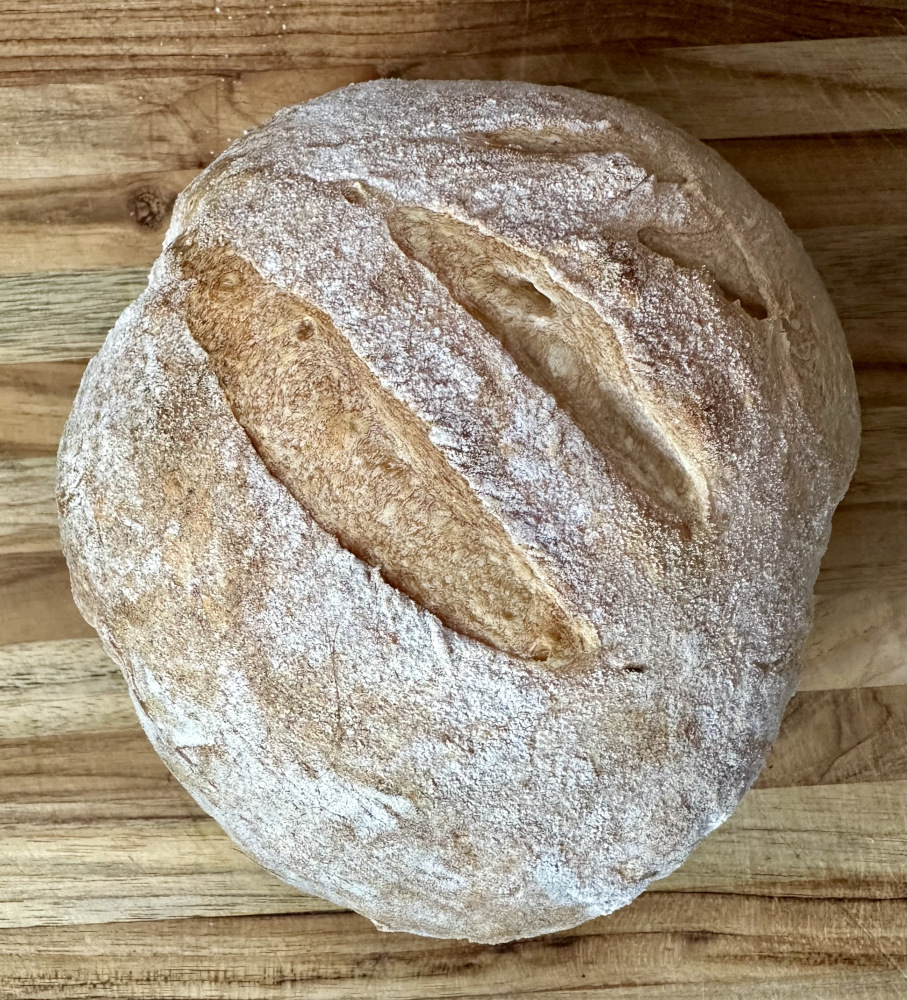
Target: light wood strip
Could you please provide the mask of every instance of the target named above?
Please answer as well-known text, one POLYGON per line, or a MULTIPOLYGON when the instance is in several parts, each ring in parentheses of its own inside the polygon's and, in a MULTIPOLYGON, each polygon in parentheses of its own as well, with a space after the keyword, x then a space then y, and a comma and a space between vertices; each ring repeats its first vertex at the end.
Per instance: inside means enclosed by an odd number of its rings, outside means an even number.
MULTIPOLYGON (((205 817, 159 818, 64 824, 43 821, 0 826, 0 927, 147 919, 197 915, 218 916, 246 913, 303 912, 328 906, 294 891, 263 870, 233 846, 213 820, 205 817)), ((753 789, 730 819, 698 846, 679 870, 649 888, 652 893, 692 892, 813 897, 896 899, 903 897, 904 782, 753 789)))
MULTIPOLYGON (((877 972, 833 967, 830 971, 819 970, 799 978, 775 978, 739 981, 729 988, 740 991, 733 995, 744 997, 748 1000, 813 1000, 900 1000, 904 976, 898 971, 877 972)), ((716 982, 712 981, 692 984, 642 985, 610 987, 605 986, 576 991, 551 990, 506 992, 506 1000, 576 1000, 577 996, 586 1000, 728 1000, 728 981, 716 982)))
POLYGON ((54 495, 55 460, 50 456, 24 459, 0 459, 0 554, 58 551, 60 544, 54 495))
POLYGON ((143 173, 106 172, 83 177, 35 177, 0 180, 0 273, 55 272, 120 267, 140 267, 147 270, 158 255, 176 196, 198 173, 197 166, 192 169, 143 173))
POLYGON ((87 638, 59 641, 41 641, 0 647, 0 740, 20 740, 53 737, 79 732, 98 734, 121 730, 137 731, 137 720, 119 669, 105 654, 98 638, 87 638))
POLYGON ((907 683, 907 614, 907 593, 897 589, 852 589, 816 596, 814 624, 803 653, 803 672, 800 690, 816 690, 897 685, 907 683))
POLYGON ((904 896, 903 855, 907 845, 904 826, 905 792, 903 780, 862 784, 756 789, 748 793, 733 816, 700 844, 677 871, 651 888, 656 891, 694 891, 809 896, 900 898, 904 896))
POLYGON ((119 268, 119 269, 7 275, 0 277, 0 361, 55 361, 93 356, 122 311, 147 285, 147 269, 119 268))
POLYGON ((179 72, 233 73, 255 69, 292 70, 300 76, 365 64, 376 74, 399 73, 408 65, 441 56, 462 56, 463 76, 473 70, 469 61, 475 54, 528 60, 563 51, 582 53, 616 43, 700 46, 903 34, 904 10, 892 0, 807 0, 786 7, 775 0, 728 9, 722 0, 700 0, 680 14, 672 0, 628 0, 620 5, 590 5, 580 0, 500 0, 492 5, 482 2, 401 0, 389 6, 358 2, 257 3, 229 0, 218 7, 204 0, 157 0, 124 8, 93 4, 87 17, 84 8, 59 3, 55 18, 26 0, 9 0, 0 29, 0 81, 11 82, 21 78, 89 76, 127 71, 137 76, 179 72))
POLYGON ((894 1000, 903 996, 903 905, 898 901, 876 900, 787 899, 678 893, 644 895, 628 907, 568 932, 495 947, 378 932, 365 918, 349 913, 199 919, 17 929, 0 932, 0 980, 10 992, 0 995, 33 1000, 99 1000, 128 997, 132 1000, 274 1000, 473 1000, 498 997, 510 1000, 813 1000, 894 1000))
POLYGON ((206 817, 175 819, 156 817, 152 819, 81 824, 31 823, 0 831, 0 927, 123 920, 158 919, 177 916, 281 913, 333 909, 331 904, 300 893, 275 878, 236 849, 213 820, 206 817))
POLYGON ((0 365, 0 459, 29 458, 55 456, 64 425, 69 413, 85 368, 85 362, 66 361, 31 364, 0 365))
MULTIPOLYGON (((0 787, 3 793, 0 808, 0 842, 10 830, 59 826, 61 841, 67 841, 69 828, 75 826, 87 829, 99 823, 106 829, 121 824, 125 833, 137 822, 193 821, 207 818, 201 809, 164 766, 139 726, 121 678, 118 689, 101 690, 98 682, 75 689, 76 713, 80 712, 92 687, 101 695, 102 703, 95 728, 70 732, 66 728, 90 723, 84 716, 73 720, 51 715, 58 705, 32 697, 30 706, 20 695, 18 714, 14 707, 5 712, 6 720, 14 713, 8 732, 15 733, 27 722, 26 711, 31 708, 32 722, 44 726, 59 725, 59 734, 30 736, 26 739, 0 739, 4 759, 0 767, 0 787), (102 729, 105 724, 118 725, 113 713, 124 715, 120 728, 102 729)), ((191 836, 185 843, 191 853, 191 836)))
POLYGON ((652 109, 700 138, 709 139, 904 129, 904 78, 907 71, 907 51, 899 38, 864 37, 779 43, 645 49, 630 48, 598 51, 460 55, 427 59, 406 66, 401 75, 413 79, 519 79, 537 83, 569 85, 622 98, 652 109))

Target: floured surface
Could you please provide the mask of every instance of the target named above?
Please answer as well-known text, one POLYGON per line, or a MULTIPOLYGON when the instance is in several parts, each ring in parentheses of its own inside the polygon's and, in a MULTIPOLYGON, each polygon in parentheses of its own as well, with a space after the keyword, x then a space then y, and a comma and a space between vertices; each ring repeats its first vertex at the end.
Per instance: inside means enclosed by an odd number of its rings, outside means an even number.
POLYGON ((588 95, 512 84, 412 84, 390 81, 340 91, 281 114, 233 146, 180 198, 167 243, 186 233, 198 248, 229 247, 269 282, 324 314, 382 386, 425 425, 431 443, 564 605, 594 630, 599 652, 582 671, 559 672, 451 629, 336 541, 264 466, 185 320, 191 284, 167 251, 154 267, 149 290, 125 313, 87 374, 61 447, 58 499, 76 599, 127 676, 143 725, 169 767, 247 852, 282 877, 396 929, 498 941, 565 927, 620 905, 681 862, 697 840, 727 816, 760 768, 793 685, 829 519, 853 469, 858 432, 852 372, 834 312, 801 248, 772 209, 704 147, 636 108, 588 95), (531 259, 516 305, 487 329, 445 277, 388 228, 388 218, 410 205, 476 228, 505 265, 531 259), (512 344, 556 343, 542 295, 557 309, 594 310, 602 325, 583 344, 526 360, 512 344), (615 442, 582 393, 611 401, 631 430, 615 442))
POLYGON ((545 663, 552 669, 581 669, 598 647, 594 630, 560 602, 553 587, 543 580, 429 440, 427 427, 385 390, 324 314, 263 280, 245 259, 222 249, 200 251, 173 244, 182 278, 193 280, 185 312, 191 334, 206 351, 234 413, 271 472, 325 531, 358 558, 381 570, 382 578, 438 617, 447 627, 512 655, 545 663))

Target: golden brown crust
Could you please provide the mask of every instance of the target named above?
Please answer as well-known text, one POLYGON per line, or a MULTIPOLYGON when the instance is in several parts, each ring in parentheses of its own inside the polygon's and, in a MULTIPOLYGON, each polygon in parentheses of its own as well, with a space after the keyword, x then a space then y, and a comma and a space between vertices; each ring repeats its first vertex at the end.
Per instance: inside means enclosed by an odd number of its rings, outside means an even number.
POLYGON ((379 569, 385 580, 456 631, 510 655, 544 663, 552 669, 586 667, 598 642, 593 628, 565 608, 556 594, 432 444, 423 424, 382 386, 322 311, 264 281, 251 265, 226 245, 198 250, 185 235, 170 247, 183 278, 191 282, 184 306, 186 321, 195 340, 204 348, 235 415, 268 468, 318 524, 358 558, 379 569))

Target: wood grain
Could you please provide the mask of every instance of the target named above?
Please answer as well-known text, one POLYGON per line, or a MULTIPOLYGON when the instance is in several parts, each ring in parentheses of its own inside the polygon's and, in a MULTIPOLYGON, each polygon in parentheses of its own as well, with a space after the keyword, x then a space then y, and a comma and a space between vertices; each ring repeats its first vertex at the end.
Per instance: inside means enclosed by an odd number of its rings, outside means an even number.
MULTIPOLYGON (((301 912, 330 906, 287 887, 236 849, 213 820, 202 815, 126 818, 122 814, 85 821, 68 817, 22 820, 13 801, 11 825, 0 824, 0 927, 266 912, 301 912)), ((648 890, 656 893, 691 892, 855 898, 902 898, 904 782, 877 782, 756 789, 748 793, 734 815, 696 848, 680 869, 648 890)), ((3 756, 13 756, 7 744, 3 756)))
POLYGON ((828 548, 823 558, 815 590, 817 594, 838 593, 856 588, 880 590, 904 588, 906 571, 904 553, 907 546, 907 526, 904 503, 877 503, 868 507, 864 505, 839 507, 832 520, 832 534, 828 548))
POLYGON ((157 817, 147 820, 96 821, 89 824, 52 822, 20 824, 10 830, 3 830, 0 842, 0 927, 153 919, 195 915, 220 916, 239 914, 302 912, 334 909, 331 903, 302 894, 266 872, 235 848, 212 819, 195 816, 183 819, 157 817))
POLYGON ((766 139, 720 140, 709 144, 726 159, 768 200, 781 209, 789 226, 798 231, 830 227, 849 227, 904 226, 907 222, 907 199, 901 179, 907 165, 907 144, 903 133, 890 134, 846 134, 766 139))
POLYGON ((867 784, 819 785, 806 787, 755 789, 749 792, 731 818, 702 842, 676 872, 651 887, 650 891, 703 891, 744 894, 884 898, 904 898, 903 872, 905 791, 902 780, 867 784))
POLYGON ((0 554, 58 551, 60 545, 54 491, 55 461, 52 456, 21 459, 0 459, 0 554))
MULTIPOLYGON (((396 75, 419 78, 466 76, 477 78, 513 78, 548 84, 566 84, 629 99, 652 109, 704 139, 897 130, 902 127, 905 109, 903 78, 907 67, 907 54, 899 39, 880 37, 755 45, 679 48, 596 50, 584 53, 550 52, 500 58, 477 54, 401 66, 396 75)), ((213 74, 199 73, 197 65, 182 75, 125 75, 113 81, 109 78, 15 84, 0 88, 0 108, 12 139, 0 152, 0 178, 55 178, 115 170, 122 172, 190 169, 205 163, 234 138, 288 104, 297 103, 346 84, 378 77, 376 66, 366 63, 344 67, 317 67, 300 74, 299 68, 237 71, 237 67, 218 65, 213 74)))
POLYGON ((858 464, 844 502, 849 505, 857 503, 904 501, 907 487, 907 413, 903 407, 881 407, 877 409, 864 409, 861 415, 862 427, 861 450, 858 464))
POLYGON ((147 268, 117 268, 119 269, 6 275, 0 277, 0 301, 3 310, 0 322, 0 362, 52 361, 89 358, 95 354, 122 310, 141 293, 147 283, 147 268))
POLYGON ((34 177, 0 180, 0 274, 110 268, 149 267, 159 253, 175 197, 199 171, 198 169, 133 173, 106 172, 79 177, 34 177))
MULTIPOLYGON (((60 193, 51 198, 46 182, 31 188, 18 182, 6 197, 0 192, 0 273, 0 301, 0 364, 86 358, 95 352, 118 314, 145 285, 145 269, 156 256, 177 188, 192 176, 192 171, 172 171, 161 178, 128 176, 117 179, 102 197, 103 178, 96 176, 77 186, 71 200, 60 193), (48 262, 83 265, 81 270, 19 272, 24 265, 45 267, 48 262), (112 258, 143 265, 85 270, 84 264, 103 264, 112 258), (20 250, 23 240, 33 247, 31 258, 20 250)), ((907 257, 902 220, 907 220, 907 200, 900 180, 907 166, 904 143, 887 136, 866 136, 833 141, 826 137, 785 141, 785 156, 765 155, 778 147, 780 140, 717 145, 768 198, 778 204, 789 221, 802 223, 801 234, 838 308, 854 359, 861 364, 888 364, 907 361, 907 346, 900 327, 907 299, 901 277, 907 257), (813 207, 806 212, 803 185, 807 175, 813 207)), ((30 409, 0 395, 0 405, 12 420, 30 409)), ((5 381, 0 373, 0 394, 5 381)))
POLYGON ((107 657, 97 637, 71 640, 46 641, 0 646, 0 740, 28 740, 34 738, 57 737, 73 732, 106 733, 123 730, 136 732, 137 720, 118 667, 107 657))
POLYGON ((0 606, 4 609, 0 620, 0 645, 33 641, 90 637, 96 634, 78 612, 72 598, 68 572, 62 554, 28 553, 0 559, 0 606))
POLYGON ((907 658, 904 654, 907 643, 907 616, 904 612, 907 597, 902 590, 892 589, 854 589, 816 595, 814 624, 803 653, 804 666, 800 690, 818 690, 899 684, 907 683, 907 658))
POLYGON ((31 458, 42 456, 55 456, 60 437, 85 367, 85 362, 60 362, 53 363, 0 366, 0 459, 31 458))
POLYGON ((904 34, 904 9, 892 0, 803 0, 794 6, 773 0, 751 0, 731 6, 722 0, 626 0, 613 4, 590 4, 582 0, 438 0, 430 4, 414 0, 376 5, 360 2, 327 3, 317 0, 265 4, 227 0, 218 7, 204 0, 154 0, 124 9, 93 0, 88 3, 57 2, 52 16, 26 0, 8 0, 0 27, 0 79, 45 74, 54 79, 124 71, 144 77, 179 71, 220 73, 291 68, 306 73, 323 68, 368 65, 375 74, 394 75, 410 62, 432 56, 465 56, 464 73, 475 53, 523 57, 562 51, 581 54, 615 41, 644 45, 713 45, 904 34))
POLYGON ((124 173, 197 169, 204 166, 232 140, 285 104, 315 97, 324 88, 310 87, 304 75, 292 73, 281 87, 271 74, 254 74, 238 82, 234 77, 193 75, 144 77, 130 74, 110 86, 105 80, 0 87, 0 108, 12 139, 0 151, 0 178, 62 178, 113 172, 124 173), (255 88, 263 89, 270 99, 267 103, 255 99, 255 88))
POLYGON ((907 709, 905 689, 903 685, 888 687, 870 687, 860 690, 799 691, 787 706, 780 734, 763 772, 755 784, 757 788, 795 787, 881 780, 896 782, 904 777, 904 746, 907 741, 907 709))
MULTIPOLYGON (((7 834, 11 828, 49 828, 56 824, 99 830, 123 823, 127 830, 143 822, 147 828, 159 821, 188 821, 187 826, 207 816, 165 768, 138 725, 121 677, 116 688, 101 692, 107 713, 99 713, 94 726, 87 725, 80 731, 65 730, 51 735, 32 735, 19 739, 10 736, 2 741, 4 756, 2 771, 6 792, 0 811, 0 823, 7 834), (117 726, 112 709, 125 716, 117 726)), ((32 702, 32 714, 42 722, 56 721, 51 714, 55 706, 46 702, 39 705, 32 702)), ((20 729, 24 713, 20 708, 10 732, 20 729)), ((191 839, 183 854, 192 855, 191 839)), ((101 847, 102 837, 95 837, 96 846, 101 847)))
POLYGON ((479 79, 521 79, 537 83, 569 85, 622 98, 647 107, 703 139, 902 129, 904 121, 904 74, 907 69, 907 52, 899 38, 866 37, 758 44, 644 48, 625 46, 591 51, 506 54, 470 54, 425 59, 405 66, 399 74, 405 78, 420 79, 474 78, 479 79))
POLYGON ((907 296, 904 8, 893 0, 681 0, 442 0, 368 4, 355 0, 145 0, 141 3, 7 0, 0 18, 0 506, 0 1000, 305 998, 309 1000, 504 1000, 887 1000, 905 995, 904 759, 907 658, 904 507, 907 502, 907 296), (176 194, 231 140, 284 104, 380 75, 527 79, 620 95, 666 115, 712 145, 783 211, 815 263, 839 312, 856 365, 864 428, 860 461, 824 559, 802 680, 765 770, 734 816, 701 844, 684 866, 629 907, 566 933, 495 947, 378 933, 365 919, 288 889, 240 853, 166 770, 139 728, 121 676, 74 607, 59 546, 52 497, 54 453, 85 364, 124 305, 139 291, 161 244, 176 194))
POLYGON ((798 234, 824 282, 847 335, 848 346, 855 364, 907 364, 907 341, 904 336, 904 317, 907 312, 907 286, 903 280, 907 269, 907 242, 903 225, 886 226, 843 226, 800 230, 798 234))
POLYGON ((565 933, 495 947, 377 932, 366 919, 347 913, 203 919, 17 929, 0 933, 0 975, 6 973, 4 998, 96 1000, 112 997, 154 1000, 241 998, 245 1000, 349 1000, 362 997, 392 1000, 472 1000, 485 996, 525 1000, 750 1000, 895 1000, 903 994, 902 906, 896 901, 777 898, 681 893, 643 895, 632 906, 565 933))

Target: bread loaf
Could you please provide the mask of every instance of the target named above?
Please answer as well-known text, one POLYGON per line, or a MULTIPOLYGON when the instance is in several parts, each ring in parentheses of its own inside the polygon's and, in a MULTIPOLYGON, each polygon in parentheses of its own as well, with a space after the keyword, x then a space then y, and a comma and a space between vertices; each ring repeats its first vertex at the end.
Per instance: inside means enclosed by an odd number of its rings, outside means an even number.
POLYGON ((856 460, 860 423, 853 374, 839 322, 812 265, 778 213, 712 151, 656 116, 615 99, 521 83, 385 81, 348 87, 279 114, 232 145, 182 193, 146 291, 123 314, 86 372, 59 450, 58 498, 63 544, 78 605, 124 673, 141 723, 166 765, 247 854, 290 884, 366 914, 381 928, 493 943, 565 928, 619 907, 678 866, 698 841, 728 816, 761 768, 796 680, 820 558, 856 460))

